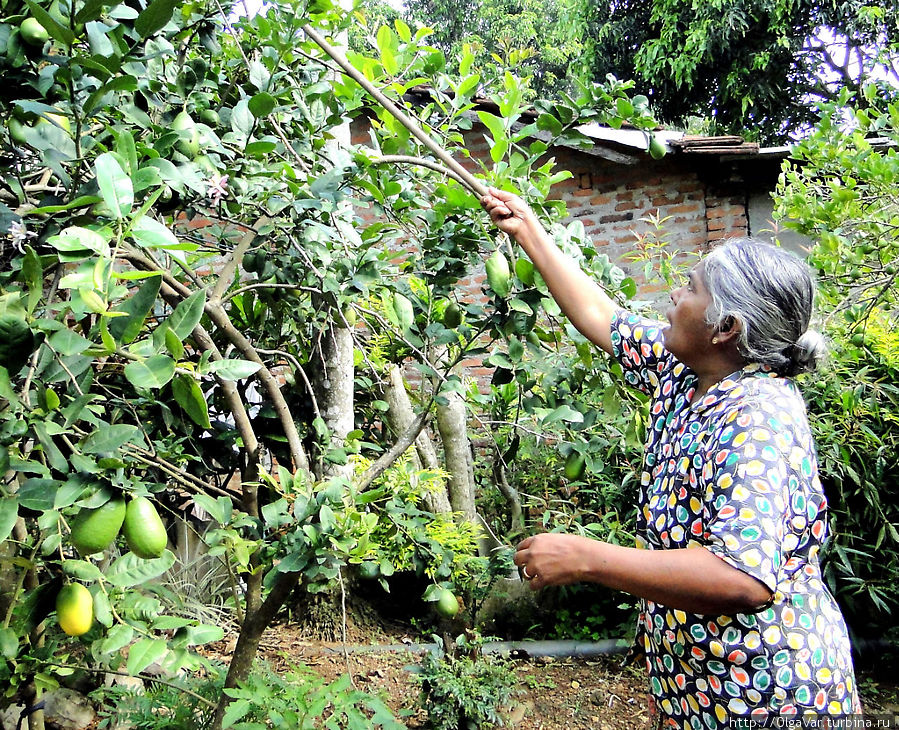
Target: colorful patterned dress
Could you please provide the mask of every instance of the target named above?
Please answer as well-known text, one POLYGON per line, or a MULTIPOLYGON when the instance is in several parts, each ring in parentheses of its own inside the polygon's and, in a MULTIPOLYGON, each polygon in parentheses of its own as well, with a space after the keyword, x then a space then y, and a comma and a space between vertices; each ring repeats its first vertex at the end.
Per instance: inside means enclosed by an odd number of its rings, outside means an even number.
POLYGON ((704 547, 722 560, 760 580, 774 592, 771 604, 753 613, 726 615, 695 615, 644 600, 638 625, 637 647, 645 652, 651 693, 667 728, 725 728, 730 719, 805 714, 838 716, 859 711, 846 623, 821 578, 817 554, 827 535, 826 502, 818 476, 815 451, 803 399, 792 382, 755 363, 721 381, 692 406, 690 401, 698 381, 694 373, 665 350, 662 333, 665 325, 619 310, 612 323, 612 344, 628 382, 651 396, 649 432, 642 471, 637 531, 639 547, 653 549, 704 547))

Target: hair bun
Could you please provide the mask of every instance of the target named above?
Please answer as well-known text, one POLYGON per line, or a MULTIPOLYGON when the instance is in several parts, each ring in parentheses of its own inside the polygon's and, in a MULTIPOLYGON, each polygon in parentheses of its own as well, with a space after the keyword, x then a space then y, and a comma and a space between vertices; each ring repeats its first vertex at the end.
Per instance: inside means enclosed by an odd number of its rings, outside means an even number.
POLYGON ((814 371, 827 352, 826 340, 822 334, 812 329, 807 329, 799 338, 795 344, 787 348, 786 354, 789 360, 786 374, 791 375, 814 371))

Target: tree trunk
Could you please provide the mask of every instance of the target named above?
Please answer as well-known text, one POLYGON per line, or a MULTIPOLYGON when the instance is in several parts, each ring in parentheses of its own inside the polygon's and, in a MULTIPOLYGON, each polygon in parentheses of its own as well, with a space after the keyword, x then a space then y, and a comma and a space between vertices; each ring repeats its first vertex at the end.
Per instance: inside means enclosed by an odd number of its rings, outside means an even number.
MULTIPOLYGON (((389 406, 386 416, 389 425, 395 434, 399 435, 409 428, 415 418, 400 367, 392 363, 388 368, 388 384, 383 394, 389 406)), ((416 469, 439 470, 441 466, 433 443, 424 429, 415 440, 415 450, 411 453, 416 469)), ((448 513, 452 508, 446 490, 439 492, 432 492, 425 495, 424 502, 428 510, 435 513, 448 513)))
MULTIPOLYGON (((278 577, 270 592, 259 608, 251 614, 247 614, 241 628, 237 643, 229 665, 229 669, 224 685, 224 689, 233 688, 249 676, 263 633, 271 623, 278 611, 287 599, 301 576, 297 573, 282 573, 278 577)), ((210 730, 221 730, 225 713, 231 700, 224 692, 220 698, 210 726, 210 730)))
POLYGON ((454 511, 461 514, 464 520, 478 524, 485 530, 480 543, 481 554, 487 554, 498 546, 498 542, 484 521, 477 513, 475 503, 476 484, 474 474, 474 458, 468 433, 467 412, 464 397, 456 392, 442 393, 446 400, 446 404, 438 403, 436 407, 438 428, 444 450, 445 469, 450 473, 449 488, 449 500, 454 511))
MULTIPOLYGON (((321 360, 315 381, 316 392, 321 415, 331 434, 331 442, 326 448, 335 449, 343 448, 346 443, 346 437, 354 428, 354 380, 353 343, 351 331, 334 321, 322 335, 319 349, 321 360)), ((336 464, 323 459, 320 471, 322 477, 342 476, 348 479, 352 477, 353 468, 351 464, 336 464)))

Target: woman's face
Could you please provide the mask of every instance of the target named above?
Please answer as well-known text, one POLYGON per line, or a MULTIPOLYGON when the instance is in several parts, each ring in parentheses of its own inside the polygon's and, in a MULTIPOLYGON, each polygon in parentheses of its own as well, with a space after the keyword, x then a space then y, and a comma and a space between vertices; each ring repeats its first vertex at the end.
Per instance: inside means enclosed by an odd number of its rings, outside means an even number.
POLYGON ((672 304, 666 312, 670 325, 664 332, 665 347, 682 362, 688 365, 697 362, 712 349, 711 341, 715 330, 706 323, 705 314, 711 302, 711 297, 704 283, 703 266, 701 261, 690 272, 684 285, 672 291, 670 296, 672 304))

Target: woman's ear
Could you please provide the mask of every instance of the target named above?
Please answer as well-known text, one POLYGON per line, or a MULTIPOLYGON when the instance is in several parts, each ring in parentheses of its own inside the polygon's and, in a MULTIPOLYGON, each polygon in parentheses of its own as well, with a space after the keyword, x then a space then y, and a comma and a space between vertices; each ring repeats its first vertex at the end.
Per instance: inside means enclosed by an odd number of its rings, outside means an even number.
POLYGON ((717 330, 713 338, 713 344, 723 343, 734 340, 738 337, 741 330, 740 322, 734 316, 728 316, 723 319, 721 325, 717 330))

